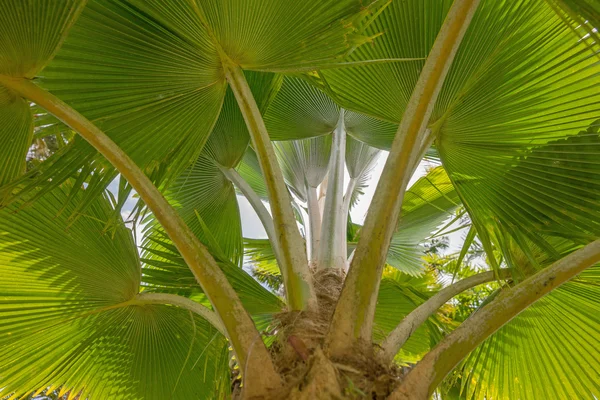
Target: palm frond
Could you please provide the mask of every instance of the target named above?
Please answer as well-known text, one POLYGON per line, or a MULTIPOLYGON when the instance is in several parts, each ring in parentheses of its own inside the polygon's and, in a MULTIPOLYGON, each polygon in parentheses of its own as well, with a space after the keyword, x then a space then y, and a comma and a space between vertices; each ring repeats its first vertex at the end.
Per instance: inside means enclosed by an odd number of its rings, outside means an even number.
POLYGON ((3 295, 0 304, 0 368, 1 394, 18 397, 51 388, 61 388, 61 393, 79 394, 82 398, 149 399, 178 398, 212 398, 228 392, 228 355, 225 339, 204 320, 178 308, 162 305, 134 305, 130 302, 138 292, 140 283, 140 267, 132 236, 121 220, 106 232, 107 224, 115 215, 106 198, 97 198, 82 216, 73 222, 67 216, 74 211, 73 203, 64 208, 70 187, 60 187, 40 198, 31 208, 19 209, 15 206, 3 210, 0 220, 0 258, 1 270, 0 291, 3 295))
MULTIPOLYGON (((371 46, 361 46, 348 56, 348 61, 359 61, 379 59, 416 58, 413 62, 371 64, 332 70, 322 70, 321 74, 336 101, 345 108, 382 119, 391 123, 399 123, 429 51, 433 44, 452 1, 420 0, 393 2, 367 27, 368 34, 386 32, 375 39, 371 46)), ((361 139, 378 148, 389 148, 395 133, 390 124, 380 124, 380 128, 385 134, 361 139)))
MULTIPOLYGON (((233 168, 238 165, 246 150, 250 139, 246 125, 232 91, 228 87, 219 117, 204 148, 204 152, 222 166, 228 168, 233 168)), ((278 92, 282 82, 283 76, 270 73, 248 72, 246 76, 254 97, 263 113, 267 110, 278 92)))
POLYGON ((8 90, 0 86, 0 142, 2 145, 0 148, 0 186, 10 182, 25 172, 25 166, 26 156, 33 139, 33 116, 28 103, 23 99, 15 95, 8 90))
POLYGON ((43 1, 35 4, 16 0, 8 0, 1 5, 3 11, 0 19, 0 74, 16 77, 34 78, 52 58, 65 38, 70 28, 85 5, 85 0, 43 1))
POLYGON ((279 291, 283 283, 283 279, 270 242, 266 239, 256 239, 244 238, 244 253, 250 263, 251 272, 255 279, 275 291, 279 291))
MULTIPOLYGON (((364 191, 371 181, 371 172, 381 153, 379 150, 352 138, 351 136, 347 136, 345 158, 346 166, 350 179, 356 181, 354 189, 351 194, 350 204, 350 208, 356 205, 360 196, 365 193, 364 191)), ((359 114, 352 113, 354 116, 359 114)))
POLYGON ((353 112, 346 112, 345 117, 345 124, 348 135, 359 141, 367 144, 373 147, 384 150, 389 150, 398 128, 398 124, 393 123, 383 120, 371 117, 364 114, 353 112))
MULTIPOLYGON (((223 174, 213 159, 203 153, 190 168, 189 168, 170 186, 165 195, 197 237, 210 248, 210 241, 213 237, 226 258, 219 261, 231 262, 235 265, 241 265, 242 253, 242 244, 241 223, 238 205, 233 185, 223 174)), ((154 222, 148 221, 149 225, 146 229, 146 236, 154 236, 153 230, 163 232, 161 227, 154 222)))
POLYGON ((365 3, 357 0, 323 1, 312 0, 299 3, 282 3, 276 0, 250 2, 237 0, 196 0, 191 4, 195 12, 212 33, 214 39, 228 56, 244 69, 277 71, 304 68, 314 68, 335 63, 339 57, 351 51, 371 39, 363 33, 362 24, 369 22, 379 9, 387 5, 386 1, 376 0, 365 3))
MULTIPOLYGON (((225 82, 218 72, 220 63, 215 49, 201 29, 196 31, 196 41, 185 40, 182 30, 187 26, 182 24, 179 30, 152 15, 150 1, 134 5, 126 1, 95 1, 88 4, 71 30, 61 49, 48 66, 36 76, 39 84, 73 107, 106 133, 159 185, 178 176, 198 157, 219 113, 225 92, 225 82)), ((24 179, 26 187, 20 189, 22 194, 39 186, 50 189, 73 175, 73 165, 82 166, 78 178, 81 182, 85 182, 90 195, 85 197, 81 209, 103 190, 117 173, 85 140, 77 137, 66 151, 58 153, 31 173, 34 179, 24 179)), ((9 187, 4 190, 9 193, 15 188, 9 187)))
POLYGON ((296 196, 303 201, 307 201, 307 191, 309 187, 316 188, 323 180, 328 172, 332 141, 331 135, 317 137, 300 140, 277 142, 275 144, 275 148, 278 161, 282 169, 286 183, 296 196))
POLYGON ((301 79, 294 77, 285 77, 280 90, 264 116, 267 129, 272 140, 281 140, 300 139, 330 134, 336 126, 339 116, 339 107, 323 92, 301 79))
POLYGON ((598 285, 599 269, 595 266, 573 281, 562 286, 524 311, 483 343, 468 357, 460 368, 462 388, 467 399, 482 399, 486 398, 503 399, 539 399, 592 398, 600 396, 598 350, 600 343, 597 333, 600 328, 600 289, 598 285))
MULTIPOLYGON (((435 293, 432 283, 436 283, 431 276, 425 275, 418 277, 411 276, 397 271, 386 271, 382 280, 375 316, 374 341, 382 341, 392 329, 409 313, 435 293)), ((441 338, 441 331, 440 322, 433 316, 429 321, 418 328, 396 356, 396 361, 401 365, 413 364, 441 338)))
MULTIPOLYGON (((62 43, 69 29, 77 18, 85 4, 84 0, 68 0, 57 2, 41 2, 35 5, 17 0, 11 0, 3 3, 0 18, 0 74, 17 78, 33 78, 50 61, 62 43)), ((25 162, 28 149, 32 143, 33 133, 33 116, 28 102, 0 85, 0 141, 2 145, 0 151, 0 186, 7 184, 25 172, 25 162)))
POLYGON ((547 0, 549 4, 553 6, 558 14, 570 25, 576 34, 584 40, 588 39, 593 43, 597 43, 600 39, 598 32, 598 27, 600 27, 600 4, 595 0, 547 0))
POLYGON ((387 262, 391 265, 408 274, 416 275, 423 272, 423 262, 421 258, 424 253, 424 249, 421 245, 444 221, 453 216, 452 212, 460 205, 460 200, 445 171, 442 167, 436 167, 410 187, 405 194, 401 214, 396 232, 394 233, 388 254, 387 262))
POLYGON ((257 195, 263 200, 268 200, 268 193, 256 154, 252 148, 248 147, 240 163, 238 164, 237 171, 240 175, 250 186, 257 195))

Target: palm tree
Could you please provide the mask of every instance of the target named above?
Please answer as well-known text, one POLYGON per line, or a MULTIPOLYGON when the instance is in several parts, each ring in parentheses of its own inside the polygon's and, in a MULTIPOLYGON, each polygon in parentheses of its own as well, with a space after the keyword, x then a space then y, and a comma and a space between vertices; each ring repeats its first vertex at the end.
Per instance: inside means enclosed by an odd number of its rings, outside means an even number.
POLYGON ((292 398, 489 399, 591 399, 599 397, 600 274, 595 264, 600 261, 600 44, 600 7, 595 0, 405 0, 308 0, 292 2, 277 0, 3 0, 0 19, 0 395, 17 399, 52 393, 58 397, 100 399, 292 398), (461 250, 448 260, 422 261, 424 241, 457 228, 469 228, 461 250), (390 152, 362 227, 348 216, 363 192, 382 149, 390 152), (269 239, 243 239, 236 190, 251 203, 269 239), (139 198, 131 220, 145 227, 138 241, 120 214, 133 192, 139 198), (41 140, 56 144, 26 170, 29 148, 41 140), (477 268, 468 262, 471 247, 485 250, 486 268, 477 268), (424 158, 436 165, 409 187, 409 181, 424 158), (106 189, 117 178, 118 190, 106 189))

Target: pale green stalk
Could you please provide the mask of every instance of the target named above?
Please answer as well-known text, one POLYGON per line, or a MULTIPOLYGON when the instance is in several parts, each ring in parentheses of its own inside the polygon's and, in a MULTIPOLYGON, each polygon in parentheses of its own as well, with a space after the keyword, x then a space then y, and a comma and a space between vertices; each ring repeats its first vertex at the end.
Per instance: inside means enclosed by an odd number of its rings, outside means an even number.
POLYGON ((509 276, 508 270, 504 269, 497 272, 492 271, 488 271, 471 276, 442 289, 437 293, 412 311, 400 322, 382 343, 379 358, 383 364, 387 364, 391 363, 394 357, 414 332, 418 328, 444 304, 457 295, 476 286, 493 281, 496 279, 504 279, 509 276))
POLYGON ((344 188, 343 188, 345 161, 346 135, 344 123, 344 110, 341 109, 337 125, 333 133, 333 139, 329 167, 327 190, 327 194, 324 207, 321 238, 319 251, 318 264, 319 269, 329 268, 340 269, 344 269, 346 264, 346 255, 341 253, 342 249, 340 245, 340 241, 342 230, 342 225, 346 222, 343 213, 343 198, 344 188))
POLYGON ((450 9, 423 68, 405 111, 372 202, 339 300, 333 318, 327 340, 330 353, 335 356, 343 356, 355 351, 357 341, 367 346, 371 342, 374 313, 383 268, 393 233, 396 228, 403 198, 415 161, 414 153, 420 149, 430 116, 442 85, 461 41, 480 0, 455 0, 450 9))
POLYGON ((173 294, 165 293, 148 293, 144 292, 137 295, 131 302, 132 305, 157 304, 173 305, 193 312, 203 318, 225 336, 227 336, 227 332, 223 324, 216 313, 203 305, 185 297, 173 294))
POLYGON ((264 204, 260 198, 252 188, 235 169, 220 167, 220 168, 223 173, 240 191, 245 197, 253 208, 260 220, 264 228, 271 245, 276 258, 279 263, 279 247, 277 241, 277 236, 275 231, 272 217, 264 204))
POLYGON ((323 214, 325 202, 327 192, 327 188, 329 176, 329 172, 325 177, 324 179, 319 186, 318 191, 318 203, 320 215, 322 216, 323 214))
POLYGON ((291 204, 291 199, 284 181, 283 175, 279 167, 273 146, 271 142, 261 114, 243 73, 239 66, 235 65, 229 60, 225 59, 223 64, 226 77, 236 98, 250 134, 253 146, 258 158, 268 191, 275 232, 279 246, 281 262, 280 266, 285 286, 287 302, 291 310, 303 310, 316 307, 316 301, 304 243, 297 226, 291 204))
POLYGON ((316 264, 318 260, 318 254, 321 235, 321 215, 318 200, 317 188, 314 188, 307 185, 307 207, 309 220, 310 236, 310 260, 311 264, 316 264))
POLYGON ((212 256, 150 180, 122 149, 117 146, 108 136, 83 116, 52 94, 42 89, 27 79, 13 78, 0 75, 0 83, 47 110, 79 134, 106 158, 132 186, 172 240, 213 306, 227 332, 228 337, 241 364, 245 365, 252 350, 252 361, 262 364, 262 372, 255 377, 262 381, 267 389, 278 383, 279 377, 268 353, 252 320, 244 308, 237 294, 212 256))
POLYGON ((342 215, 344 218, 344 223, 342 224, 340 237, 341 252, 346 258, 346 260, 344 268, 346 269, 350 261, 348 257, 347 242, 347 232, 349 212, 350 210, 351 199, 357 184, 357 179, 352 177, 349 181, 343 201, 343 206, 342 215))

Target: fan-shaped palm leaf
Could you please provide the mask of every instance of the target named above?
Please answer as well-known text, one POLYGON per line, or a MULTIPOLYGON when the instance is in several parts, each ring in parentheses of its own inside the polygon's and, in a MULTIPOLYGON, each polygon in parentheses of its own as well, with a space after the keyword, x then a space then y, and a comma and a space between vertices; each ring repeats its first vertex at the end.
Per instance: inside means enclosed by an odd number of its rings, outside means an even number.
POLYGON ((600 394, 597 351, 599 340, 596 332, 600 329, 598 300, 600 293, 598 287, 598 268, 591 268, 574 281, 563 286, 530 307, 488 339, 466 359, 461 369, 463 388, 466 398, 482 399, 486 398, 509 399, 515 398, 534 399, 595 398, 600 394))
POLYGON ((33 138, 33 117, 28 103, 8 90, 0 86, 0 142, 3 144, 0 150, 0 186, 10 182, 15 178, 21 175, 25 170, 25 158, 33 138))
MULTIPOLYGON (((375 316, 374 339, 379 342, 409 313, 435 293, 431 286, 431 276, 425 274, 419 277, 415 277, 395 271, 391 273, 386 273, 381 285, 375 316)), ((438 341, 441 337, 439 322, 433 316, 429 321, 418 328, 396 356, 396 360, 402 365, 414 363, 438 341)))
POLYGON ((131 232, 121 223, 105 233, 106 223, 115 215, 107 200, 98 198, 76 222, 69 222, 67 215, 74 210, 72 205, 59 214, 63 208, 69 188, 58 188, 39 199, 33 207, 20 210, 13 208, 3 210, 0 220, 1 271, 2 269, 0 312, 0 376, 3 394, 19 396, 56 386, 83 397, 119 399, 185 397, 211 398, 228 390, 228 355, 224 339, 219 332, 204 320, 188 311, 165 305, 151 305, 136 301, 140 283, 140 267, 131 232))
MULTIPOLYGON (((381 152, 376 149, 356 140, 349 136, 346 141, 345 158, 346 167, 350 179, 343 202, 347 203, 346 211, 355 205, 358 201, 360 195, 364 194, 364 190, 369 184, 371 180, 371 172, 376 163, 381 152), (348 194, 351 197, 347 198, 348 194)), ((360 114, 352 113, 355 117, 360 114)))
MULTIPOLYGON (((591 216, 596 188, 577 174, 594 174, 594 161, 570 161, 584 144, 591 160, 595 151, 593 126, 600 115, 598 107, 598 61, 586 43, 580 40, 545 1, 503 2, 483 1, 466 33, 439 97, 430 125, 438 133, 437 146, 444 164, 485 242, 489 235, 502 236, 496 230, 506 231, 518 243, 526 236, 542 245, 544 240, 535 237, 537 232, 561 232, 588 240, 597 234, 591 216), (535 149, 551 142, 557 145, 531 154, 535 149), (577 182, 578 189, 566 182, 577 182)), ((356 67, 321 72, 336 99, 347 107, 361 110, 394 121, 399 121, 420 69, 420 61, 356 67), (369 76, 388 77, 377 81, 367 80, 369 76), (365 104, 356 104, 358 97, 365 104)), ((426 56, 444 16, 444 6, 411 1, 391 4, 369 29, 381 29, 376 24, 385 24, 389 32, 375 46, 358 48, 351 58, 426 56)), ((579 151, 577 157, 587 157, 579 151)))
MULTIPOLYGON (((69 29, 83 8, 85 1, 79 0, 70 0, 40 4, 33 8, 30 4, 16 0, 11 0, 2 5, 3 12, 0 18, 0 75, 16 78, 33 78, 51 59, 66 36, 69 29), (30 29, 21 29, 27 25, 30 29)), ((7 184, 25 171, 25 160, 28 149, 32 142, 33 128, 32 114, 27 101, 0 85, 0 141, 2 145, 0 152, 2 159, 0 171, 0 186, 7 184)))

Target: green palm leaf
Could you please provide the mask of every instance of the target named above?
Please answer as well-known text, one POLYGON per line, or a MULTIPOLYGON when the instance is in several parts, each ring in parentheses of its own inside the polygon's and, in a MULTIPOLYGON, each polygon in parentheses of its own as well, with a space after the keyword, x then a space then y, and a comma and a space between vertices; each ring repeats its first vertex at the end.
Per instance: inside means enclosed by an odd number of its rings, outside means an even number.
MULTIPOLYGON (((147 283, 147 291, 174 293, 192 297, 199 302, 208 304, 207 300, 181 256, 168 238, 154 232, 153 235, 144 239, 143 268, 143 281, 147 283)), ((263 287, 243 269, 227 261, 220 261, 219 265, 238 294, 247 311, 255 317, 268 321, 274 313, 279 312, 283 304, 280 299, 263 287)))
POLYGON ((232 184, 223 174, 212 158, 202 154, 191 167, 187 170, 172 184, 165 195, 177 210, 186 223, 205 245, 209 245, 211 237, 215 239, 226 258, 220 261, 228 261, 240 266, 242 254, 242 240, 240 216, 235 191, 232 184))
POLYGON ((421 258, 424 253, 424 248, 420 244, 434 232, 444 221, 453 216, 453 212, 460 204, 460 200, 445 171, 442 167, 436 167, 410 187, 405 194, 397 230, 393 235, 387 259, 387 263, 404 272, 413 275, 417 275, 423 272, 423 262, 421 258))
MULTIPOLYGON (((407 103, 419 76, 420 71, 431 48, 452 1, 422 0, 411 0, 391 3, 367 29, 368 34, 379 32, 386 32, 381 36, 375 39, 372 45, 359 47, 348 57, 349 61, 354 62, 377 59, 414 58, 419 60, 397 63, 372 64, 333 70, 321 71, 325 86, 329 88, 338 103, 348 109, 365 113, 390 122, 399 123, 407 103)), ((385 138, 374 138, 366 142, 379 148, 389 148, 395 132, 387 128, 385 138)))
MULTIPOLYGON (((18 78, 32 78, 48 63, 62 43, 69 29, 83 8, 85 1, 79 0, 64 0, 53 2, 44 1, 34 6, 30 3, 17 0, 11 0, 3 3, 0 18, 0 74, 18 78), (25 25, 29 29, 22 29, 25 25)), ((2 145, 0 151, 0 186, 8 183, 22 174, 25 170, 25 161, 28 149, 31 144, 33 135, 33 117, 29 107, 29 103, 0 85, 0 141, 2 145)))
POLYGON ((0 150, 0 186, 10 182, 22 174, 25 170, 25 163, 26 155, 33 139, 33 117, 29 105, 26 101, 0 86, 0 143, 2 143, 0 150))
POLYGON ((70 188, 58 188, 39 199, 33 207, 20 210, 13 207, 3 210, 0 220, 0 263, 2 268, 0 311, 0 376, 3 396, 13 393, 16 397, 51 387, 59 387, 85 398, 145 399, 180 398, 211 398, 228 390, 228 355, 224 338, 204 320, 184 310, 165 305, 135 305, 132 301, 139 291, 140 268, 131 233, 121 222, 106 233, 107 224, 115 215, 106 199, 99 198, 73 223, 66 217, 75 210, 73 204, 63 209, 70 188))
POLYGON ((576 33, 584 39, 591 38, 593 42, 598 42, 598 38, 597 29, 600 25, 600 3, 595 0, 547 0, 549 4, 553 5, 559 15, 563 16, 565 20, 569 22, 576 33))
POLYGON ((268 200, 268 193, 262 172, 256 154, 252 148, 248 147, 240 163, 238 164, 237 171, 259 197, 264 200, 268 200))
POLYGON ((275 257, 271 244, 268 239, 256 239, 244 238, 244 254, 249 260, 251 262, 252 274, 258 281, 275 291, 277 291, 281 288, 283 281, 280 270, 275 257))
POLYGON ((300 139, 329 134, 334 130, 339 118, 339 108, 326 94, 298 78, 292 77, 286 77, 279 92, 273 101, 264 118, 271 140, 279 140, 300 139))
POLYGON ((42 1, 35 4, 18 0, 8 0, 2 4, 2 13, 0 17, 0 74, 16 77, 34 78, 52 58, 65 38, 68 31, 85 5, 85 0, 74 0, 42 1))
MULTIPOLYGON (((205 153, 225 168, 233 168, 238 165, 246 150, 250 139, 246 125, 232 91, 228 88, 219 117, 205 146, 205 153)), ((246 76, 260 110, 263 114, 270 107, 275 97, 279 93, 283 78, 282 76, 270 73, 248 72, 246 76)))
MULTIPOLYGON (((60 51, 47 68, 38 75, 39 83, 85 116, 105 132, 157 183, 176 177, 198 157, 217 117, 225 94, 225 83, 218 72, 219 62, 216 50, 201 30, 196 31, 196 41, 192 43, 146 12, 145 8, 151 8, 151 3, 139 8, 125 1, 117 2, 98 0, 88 4, 66 39, 60 51)), ((73 165, 85 165, 78 179, 87 182, 90 202, 116 175, 114 168, 104 161, 90 145, 78 136, 67 149, 41 165, 33 182, 27 181, 29 188, 43 184, 48 188, 47 180, 51 178, 54 186, 73 174, 73 165)))
MULTIPOLYGON (((280 90, 265 114, 265 122, 271 138, 275 140, 282 140, 299 139, 329 134, 333 132, 337 124, 341 108, 329 97, 331 93, 319 78, 311 75, 305 75, 303 80, 297 77, 286 77, 280 90)), ((378 148, 388 149, 397 129, 397 125, 362 114, 351 112, 345 112, 344 119, 347 133, 356 139, 378 148)))
POLYGON ((397 124, 388 122, 380 119, 373 118, 363 114, 352 112, 346 112, 345 117, 345 125, 348 135, 362 142, 379 149, 388 150, 398 128, 397 124))
POLYGON ((599 268, 592 268, 572 282, 566 284, 531 306, 479 346, 466 360, 461 368, 463 387, 466 398, 482 399, 486 398, 503 399, 563 399, 567 398, 592 399, 600 395, 599 374, 600 367, 598 350, 600 343, 597 333, 600 328, 600 290, 598 284, 599 268))
POLYGON ((334 58, 341 56, 369 40, 363 33, 362 24, 370 21, 371 15, 386 5, 385 1, 378 0, 365 2, 355 0, 331 1, 308 1, 296 3, 290 2, 284 3, 274 0, 252 2, 236 0, 194 0, 192 6, 199 17, 212 33, 213 38, 230 58, 245 69, 278 70, 310 68, 335 62, 334 58))
MULTIPOLYGON (((432 277, 426 274, 419 277, 412 276, 396 271, 390 273, 386 273, 381 283, 375 316, 374 340, 379 341, 383 340, 390 331, 407 315, 436 292, 431 289, 432 277)), ((433 316, 432 318, 416 330, 396 357, 397 361, 402 365, 414 363, 438 341, 441 337, 439 323, 433 316)))

